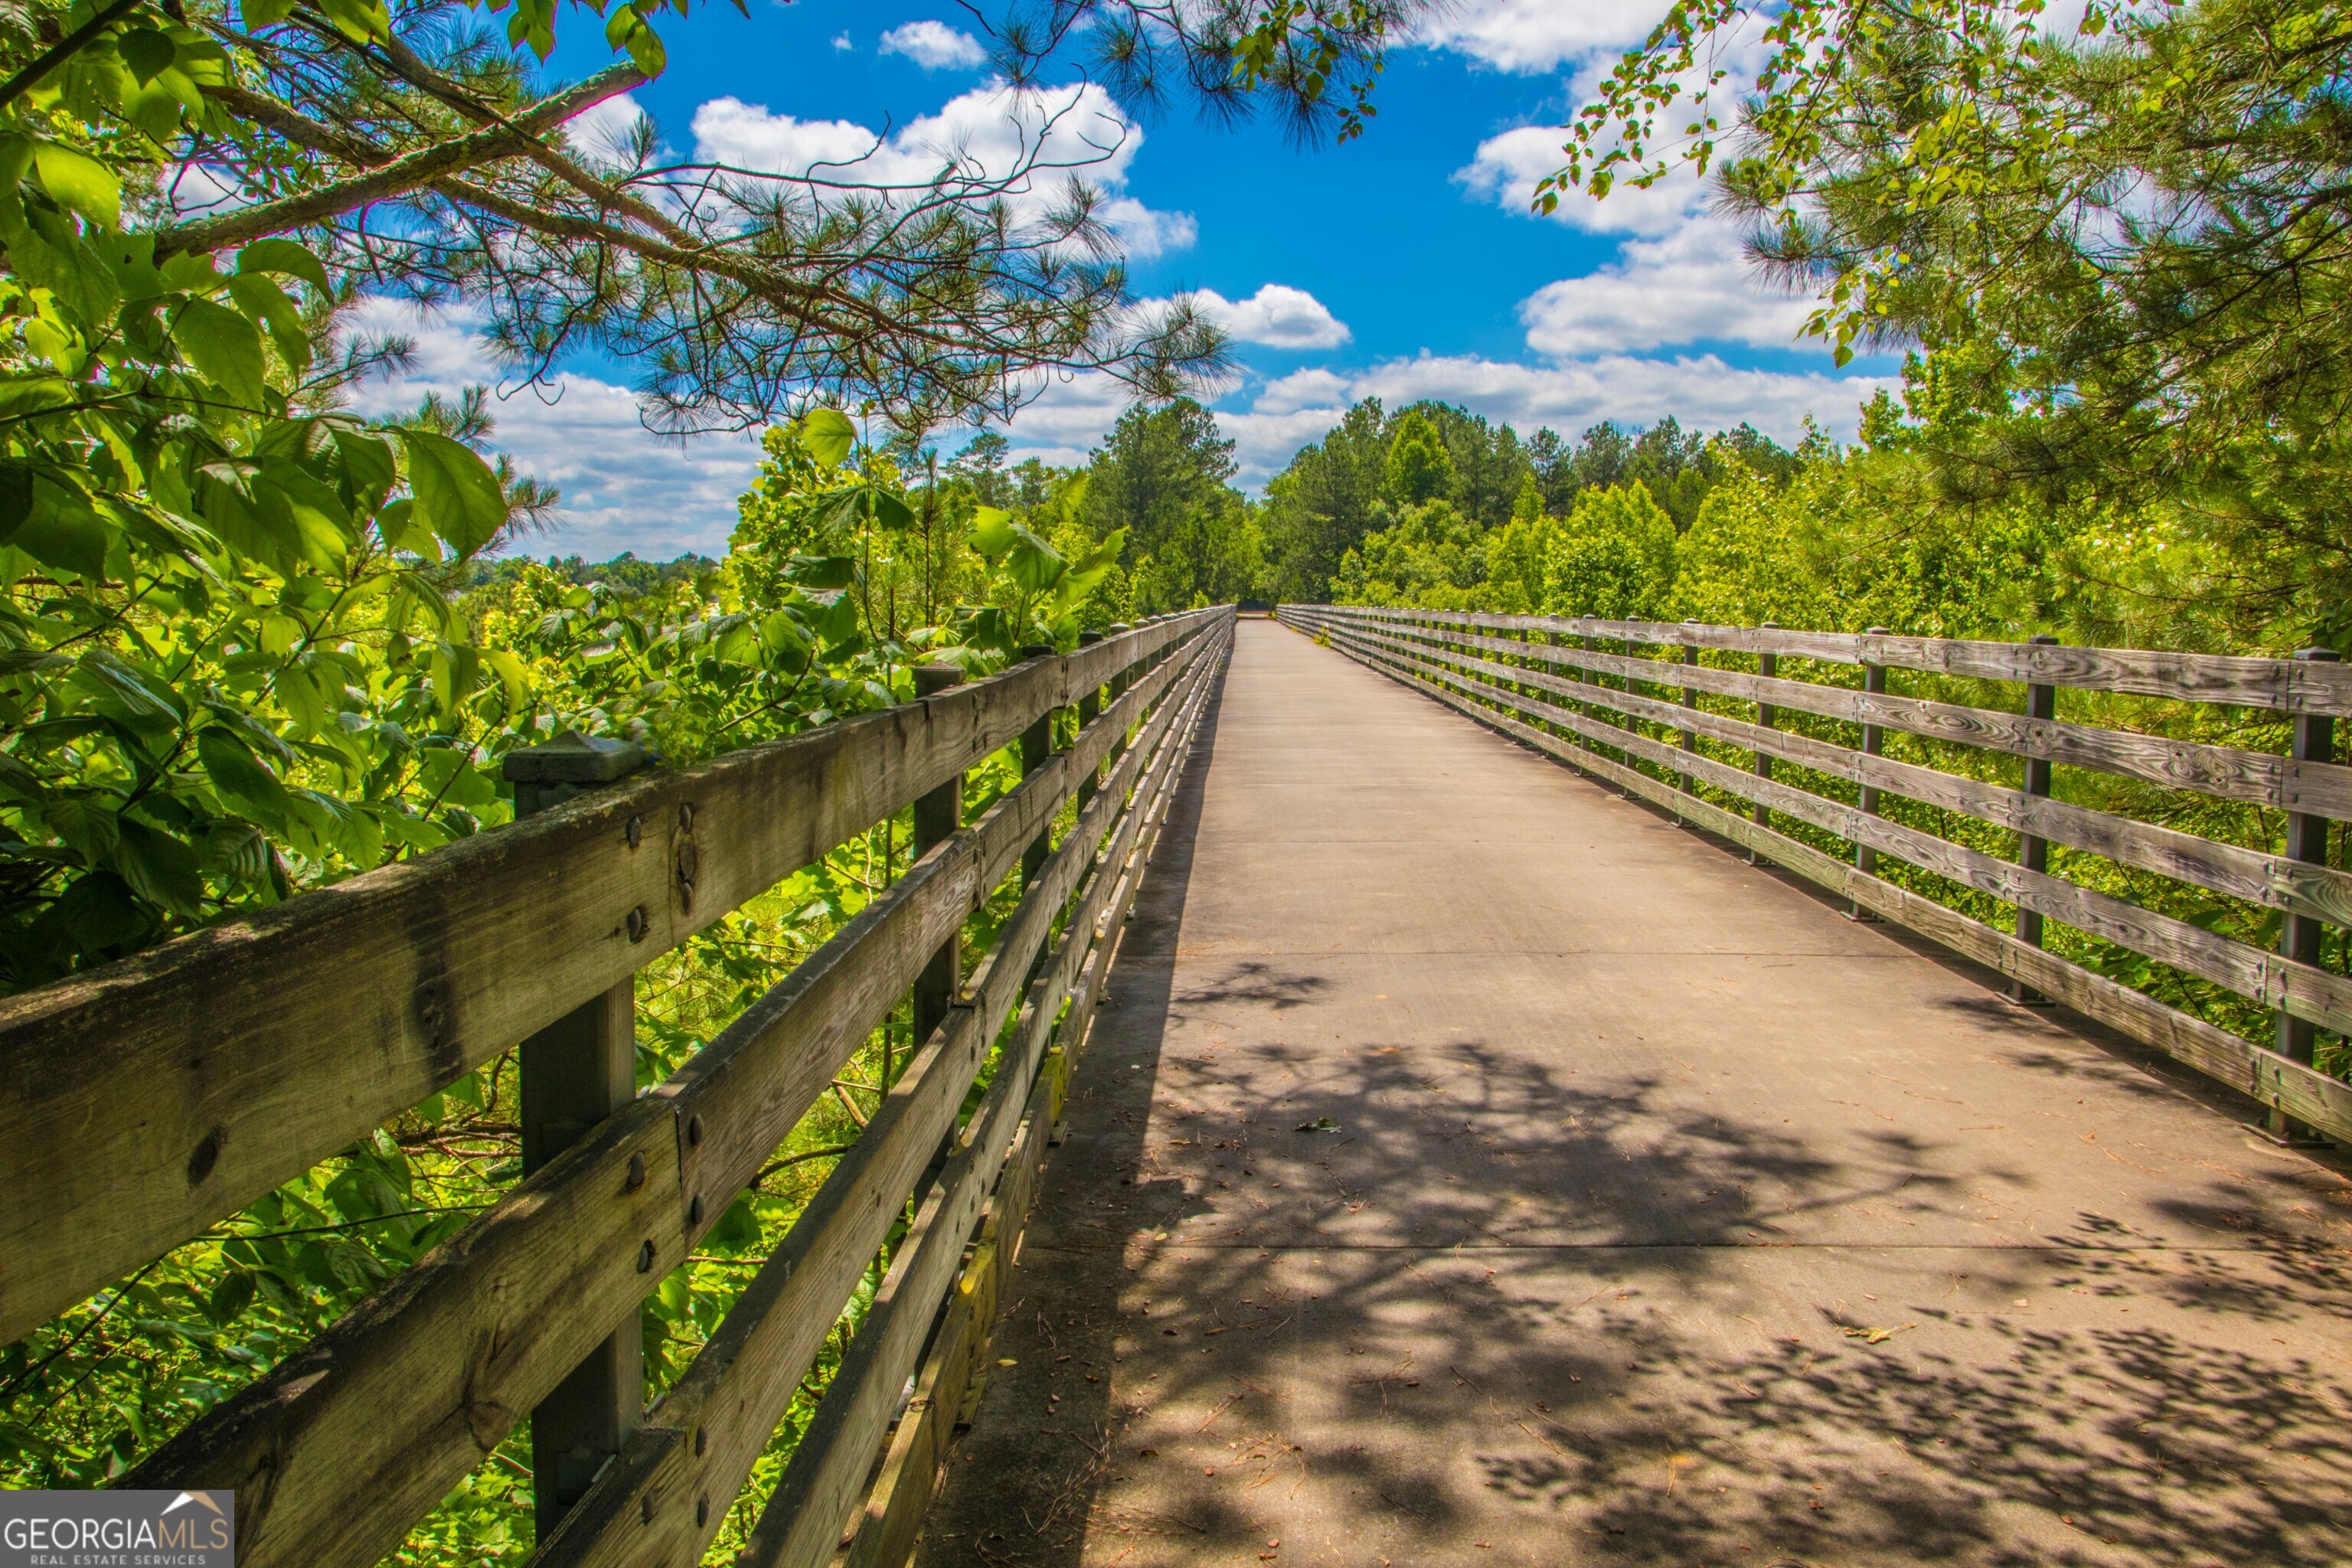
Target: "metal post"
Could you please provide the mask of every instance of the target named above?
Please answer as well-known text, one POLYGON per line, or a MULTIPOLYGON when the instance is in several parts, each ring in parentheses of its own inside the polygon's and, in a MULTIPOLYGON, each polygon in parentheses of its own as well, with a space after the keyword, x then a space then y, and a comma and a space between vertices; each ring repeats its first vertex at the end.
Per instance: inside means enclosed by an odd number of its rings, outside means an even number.
MULTIPOLYGON (((947 1017, 960 995, 961 927, 957 928, 926 963, 912 989, 912 1037, 918 1049, 947 1017)), ((963 776, 960 773, 917 798, 912 806, 913 858, 918 859, 958 831, 961 825, 963 776)), ((919 700, 938 695, 962 682, 965 672, 953 666, 926 665, 914 669, 915 689, 919 700)))
MULTIPOLYGON (((1023 775, 1027 776, 1044 765, 1053 753, 1055 720, 1058 710, 1048 708, 1021 735, 1019 744, 1023 775)), ((1022 886, 1024 891, 1031 886, 1051 853, 1052 826, 1049 821, 1024 852, 1022 861, 1022 886)), ((1028 645, 1019 650, 1024 661, 1050 657, 1056 651, 1049 645, 1028 645)))
MULTIPOLYGON (((2286 817, 2285 858, 2314 865, 2327 861, 2327 818, 2315 814, 2290 811, 2286 817)), ((2334 721, 2326 715, 2299 714, 2294 716, 2291 759, 2296 763, 2331 763, 2335 753, 2334 721)), ((2323 921, 2312 916, 2289 911, 2284 918, 2280 948, 2281 955, 2302 963, 2317 964, 2322 957, 2323 921)), ((2316 1028, 2311 1021, 2292 1016, 2282 1008, 2275 1014, 2275 1049, 2294 1060, 2307 1065, 2313 1060, 2316 1028)), ((2309 1129, 2273 1107, 2269 1117, 2272 1134, 2283 1140, 2304 1141, 2313 1136, 2309 1129)), ((2299 650, 2294 658, 2313 662, 2337 662, 2340 656, 2332 649, 2315 647, 2299 650)))
MULTIPOLYGON (((2027 682, 2026 716, 2030 722, 2055 721, 2056 688, 2053 683, 2027 682)), ((2047 759, 2028 757, 2024 766, 2023 794, 2031 797, 2048 797, 2052 787, 2052 764, 2047 759)), ((2017 863, 2027 871, 2046 872, 2048 846, 2044 837, 2021 831, 2017 863)), ((2020 902, 2015 912, 2015 934, 2021 942, 2039 948, 2043 942, 2043 915, 2020 902)), ((2011 1000, 2022 1005, 2049 1005, 2049 999, 2021 981, 2013 979, 2009 992, 2011 1000)), ((2028 638, 2028 646, 2056 646, 2060 640, 2053 636, 2039 635, 2028 638)))
MULTIPOLYGON (((1880 696, 1886 691, 1886 670, 1885 665, 1865 659, 1862 663, 1864 678, 1864 693, 1880 696)), ((1879 725, 1864 721, 1862 749, 1865 754, 1875 756, 1883 752, 1883 730, 1879 725)), ((1854 851, 1855 868, 1866 874, 1875 873, 1876 849, 1857 840, 1854 851)), ((1864 815, 1879 815, 1879 789, 1867 784, 1861 786, 1859 806, 1864 815)), ((1873 921, 1877 918, 1855 900, 1850 903, 1849 917, 1858 921, 1873 921)), ((1889 635, 1889 628, 1883 626, 1869 627, 1867 635, 1874 637, 1889 635)))
MULTIPOLYGON (((1758 674, 1761 679, 1777 679, 1777 651, 1762 650, 1758 653, 1758 674)), ((1769 731, 1777 725, 1776 705, 1759 700, 1757 706, 1757 725, 1769 731)), ((1754 772, 1759 779, 1770 780, 1773 769, 1773 759, 1770 753, 1759 749, 1755 754, 1754 772)), ((1759 827, 1769 829, 1770 808, 1759 801, 1753 805, 1753 820, 1759 827)), ((1779 630, 1779 623, 1768 620, 1762 623, 1761 629, 1768 632, 1779 630)), ((1760 864, 1762 857, 1759 851, 1750 850, 1749 864, 1760 864)))
MULTIPOLYGON (((520 1050, 522 1168, 526 1176, 542 1167, 635 1098, 634 980, 625 980, 522 1041, 520 1050)), ((611 1335, 566 1376, 530 1413, 537 1536, 544 1541, 639 1424, 645 1405, 641 1330, 634 1321, 611 1335)), ((527 818, 583 793, 624 778, 651 760, 646 749, 626 742, 567 733, 554 742, 509 752, 502 760, 502 775, 514 784, 517 819, 527 818)), ((633 818, 625 830, 628 853, 645 853, 648 825, 633 818)), ((669 842, 666 831, 650 834, 656 845, 669 842)))

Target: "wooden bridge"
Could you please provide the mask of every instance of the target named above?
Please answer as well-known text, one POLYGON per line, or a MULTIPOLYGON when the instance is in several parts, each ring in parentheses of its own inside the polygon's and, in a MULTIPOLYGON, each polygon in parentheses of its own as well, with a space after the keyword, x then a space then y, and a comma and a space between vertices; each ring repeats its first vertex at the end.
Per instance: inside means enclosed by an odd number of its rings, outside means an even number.
POLYGON ((2339 951, 2352 879, 2329 860, 2327 822, 2352 818, 2352 773, 2331 755, 2352 683, 2340 665, 1906 638, 1292 606, 1279 624, 1210 610, 1153 623, 871 716, 690 769, 599 783, 628 759, 575 748, 520 763, 531 820, 0 1007, 0 1316, 15 1338, 520 1041, 530 1175, 467 1230, 131 1472, 126 1485, 236 1487, 244 1564, 371 1564, 530 1415, 545 1538, 532 1563, 695 1563, 748 1485, 759 1521, 739 1561, 774 1563, 2298 1563, 2352 1558, 2352 1187, 2326 1139, 2352 1142, 2352 1089, 2312 1064, 2352 1020, 2339 951), (910 808, 924 858, 664 1085, 631 1095, 629 974, 867 825, 910 808), (704 1235, 869 1032, 910 992, 927 1043, 694 1363, 647 1408, 630 1351, 640 1301, 704 1235), (825 1336, 886 1243, 888 1273, 787 1464, 756 1466, 825 1336), (2267 946, 2147 907, 2132 876, 2278 915, 2267 946), (1022 784, 963 825, 958 779, 1011 746, 1022 784), (965 916, 1010 878, 1023 897, 986 952, 957 952, 965 916), (2183 798, 2248 807, 2263 843, 2184 832, 2183 798), (2134 703, 2243 720, 2207 739, 2131 723, 2134 703), (2077 771, 2142 789, 2128 799, 2070 787, 2077 771))

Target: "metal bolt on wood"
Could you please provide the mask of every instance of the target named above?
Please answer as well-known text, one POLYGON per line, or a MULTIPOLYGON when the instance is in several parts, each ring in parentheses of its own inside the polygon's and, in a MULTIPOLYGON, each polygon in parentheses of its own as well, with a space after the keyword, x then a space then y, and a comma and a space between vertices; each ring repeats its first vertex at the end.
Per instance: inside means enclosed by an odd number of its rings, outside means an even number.
MULTIPOLYGON (((635 1098, 634 980, 625 980, 520 1043, 520 1053, 522 1166, 526 1175, 542 1167, 635 1098)), ((640 1423, 643 1413, 642 1334, 635 1322, 609 1336, 532 1410, 533 1510, 540 1536, 548 1535, 640 1423)), ((645 749, 624 741, 593 739, 571 733, 545 745, 517 750, 502 759, 502 774, 515 785, 518 818, 530 816, 586 791, 624 778, 651 760, 645 749)), ((650 922, 643 906, 629 910, 625 923, 632 943, 643 940, 650 922)), ((631 1159, 626 1176, 630 1190, 642 1185, 646 1174, 641 1156, 631 1159)), ((642 818, 633 816, 623 836, 632 850, 642 842, 642 818)), ((651 1257, 641 1253, 640 1273, 650 1268, 651 1257)), ((683 896, 690 908, 690 883, 683 896)))

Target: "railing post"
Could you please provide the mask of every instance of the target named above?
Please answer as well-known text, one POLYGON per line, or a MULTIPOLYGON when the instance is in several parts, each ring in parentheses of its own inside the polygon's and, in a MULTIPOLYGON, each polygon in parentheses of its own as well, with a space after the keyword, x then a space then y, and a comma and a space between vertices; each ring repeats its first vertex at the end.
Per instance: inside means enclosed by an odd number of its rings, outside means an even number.
MULTIPOLYGON (((1865 659, 1861 662, 1864 677, 1864 693, 1882 696, 1886 690, 1886 669, 1884 664, 1865 659)), ((1883 728, 1875 724, 1864 721, 1862 751, 1872 757, 1883 752, 1883 728)), ((1864 874, 1875 873, 1876 849, 1857 839, 1853 863, 1864 874)), ((1865 815, 1874 816, 1879 814, 1879 789, 1864 783, 1860 789, 1859 809, 1865 815)), ((1877 917, 1856 900, 1850 901, 1849 917, 1858 921, 1874 921, 1877 917)), ((1889 627, 1871 626, 1866 635, 1873 637, 1889 635, 1889 627)))
MULTIPOLYGON (((1099 718, 1102 709, 1102 688, 1097 686, 1088 689, 1078 703, 1078 722, 1082 731, 1099 718)), ((1098 789, 1099 767, 1079 782, 1076 796, 1076 810, 1082 814, 1098 789)), ((1103 641, 1103 632, 1087 630, 1079 633, 1077 641, 1081 647, 1091 647, 1103 641)))
MULTIPOLYGON (((627 1106, 635 1094, 634 980, 625 980, 523 1041, 520 1047, 521 1157, 525 1175, 543 1167, 609 1116, 627 1106)), ((644 1410, 643 1334, 634 1320, 600 1344, 531 1411, 531 1458, 537 1537, 546 1539, 639 1424, 644 1410)), ((620 740, 593 739, 572 733, 543 745, 516 750, 502 758, 501 773, 513 784, 519 821, 635 772, 650 759, 644 748, 620 740)), ((625 829, 629 853, 645 853, 648 837, 657 846, 669 842, 668 833, 633 817, 625 829)))
MULTIPOLYGON (((1027 776, 1045 765, 1054 752, 1055 719, 1059 710, 1048 707, 1021 735, 1019 744, 1023 776, 1027 776)), ((1021 885, 1024 891, 1032 885, 1051 854, 1052 826, 1050 820, 1024 851, 1021 868, 1021 885)), ((1023 661, 1052 657, 1055 650, 1049 645, 1027 645, 1019 649, 1023 661)))
MULTIPOLYGON (((946 1018, 961 994, 961 925, 931 956, 917 978, 911 995, 912 1045, 918 1050, 946 1018)), ((918 859, 958 831, 961 825, 963 776, 961 773, 915 800, 912 808, 912 858, 918 859)), ((919 700, 938 695, 964 681, 964 671, 953 666, 925 665, 914 670, 915 690, 919 700)))
MULTIPOLYGON (((1696 710, 1697 705, 1697 689, 1685 679, 1681 689, 1681 703, 1686 710, 1696 710)), ((1685 643, 1683 661, 1687 668, 1700 664, 1700 650, 1696 640, 1685 643)), ((1696 730, 1686 728, 1681 731, 1684 750, 1694 753, 1697 751, 1698 738, 1696 730)), ((1686 794, 1695 793, 1695 779, 1686 770, 1680 774, 1680 789, 1686 794)), ((1695 626, 1701 624, 1695 617, 1685 620, 1685 626, 1695 626)))
MULTIPOLYGON (((2289 811, 2286 821, 2285 858, 2322 865, 2327 860, 2327 817, 2310 813, 2289 811)), ((2334 720, 2326 715, 2295 714, 2291 755, 2293 763, 2331 763, 2335 754, 2334 720)), ((2322 959, 2323 921, 2315 917, 2289 911, 2284 918, 2280 947, 2283 957, 2315 965, 2322 959)), ((2281 1008, 2275 1014, 2275 1049, 2291 1059, 2309 1066, 2314 1060, 2316 1026, 2281 1008)), ((2269 1116, 2272 1133, 2282 1140, 2302 1141, 2313 1136, 2307 1127, 2273 1107, 2269 1116)), ((2294 658, 2309 662, 2338 662, 2340 656, 2332 649, 2314 647, 2299 650, 2294 658)))
MULTIPOLYGON (((1763 679, 1777 679, 1777 650, 1759 650, 1758 657, 1758 675, 1763 679)), ((1777 725, 1776 705, 1760 700, 1757 704, 1757 724, 1759 729, 1770 730, 1777 725)), ((1755 754, 1753 771, 1759 779, 1770 780, 1774 769, 1771 753, 1759 750, 1755 754)), ((1753 819, 1757 826, 1769 830, 1769 807, 1759 800, 1753 806, 1753 819)), ((1749 864, 1761 864, 1761 851, 1751 849, 1748 857, 1749 864)), ((1777 622, 1766 620, 1759 629, 1769 632, 1780 629, 1777 622)))
MULTIPOLYGON (((2029 721, 2053 721, 2056 715, 2056 686, 2051 683, 2027 682, 2026 716, 2029 721)), ((2024 766, 2023 792, 2028 797, 2043 798, 2051 795, 2053 764, 2045 758, 2028 757, 2024 766)), ((2021 831, 2017 863, 2030 872, 2047 872, 2048 841, 2040 836, 2021 831)), ((2015 912, 2015 934, 2021 942, 2038 948, 2043 944, 2043 915, 2020 902, 2015 912)), ((2049 1005, 2049 1000, 2021 980, 2012 978, 2010 999, 2022 1005, 2049 1005)), ((2060 640, 2053 635, 2037 635, 2028 639, 2028 646, 2056 646, 2060 640)))

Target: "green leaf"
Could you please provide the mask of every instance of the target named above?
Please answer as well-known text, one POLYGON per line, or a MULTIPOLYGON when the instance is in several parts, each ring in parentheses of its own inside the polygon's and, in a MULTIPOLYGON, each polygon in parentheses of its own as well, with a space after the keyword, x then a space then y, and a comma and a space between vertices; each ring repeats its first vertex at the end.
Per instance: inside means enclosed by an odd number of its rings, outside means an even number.
POLYGON ((137 28, 126 32, 115 40, 118 52, 137 80, 143 86, 173 63, 176 52, 173 40, 163 33, 148 28, 137 28))
POLYGON ((240 737, 218 725, 206 727, 197 737, 198 754, 212 783, 226 796, 268 824, 284 824, 294 809, 282 783, 253 752, 240 737))
POLYGON ((205 890, 195 851, 190 845, 125 816, 119 823, 120 838, 111 859, 134 891, 151 902, 192 919, 199 915, 205 890))
POLYGON ((1001 559, 1015 541, 1015 531, 1010 514, 1002 509, 983 505, 975 510, 970 541, 971 547, 992 565, 1001 559))
POLYGON ((459 556, 468 556, 488 544, 508 520, 506 500, 494 473, 480 457, 458 441, 430 432, 403 429, 397 433, 407 455, 410 483, 418 519, 430 531, 448 543, 459 556))
POLYGON ((848 555, 822 555, 795 554, 787 561, 784 570, 785 579, 806 589, 838 589, 849 586, 856 578, 856 559, 848 555))
POLYGON ((877 489, 873 495, 872 510, 877 522, 885 528, 902 531, 911 527, 915 521, 914 513, 900 498, 877 489))
POLYGON ((309 367, 311 358, 310 336, 301 313, 291 299, 270 279, 257 273, 241 273, 229 279, 229 291, 240 310, 265 327, 278 346, 281 356, 298 375, 309 367))
POLYGON ((851 420, 838 410, 821 408, 810 412, 802 422, 800 440, 814 460, 824 468, 839 468, 856 445, 856 430, 851 420))
POLYGON ((388 42, 391 37, 388 14, 382 0, 314 0, 319 7, 343 35, 354 42, 388 42))
POLYGON ((1066 569, 1066 562, 1047 542, 1024 526, 1013 525, 1013 541, 1005 556, 1004 566, 1017 586, 1025 593, 1040 593, 1054 586, 1066 569))
POLYGON ((241 0, 240 10, 247 31, 256 30, 271 26, 282 20, 294 10, 294 0, 241 0))
POLYGON ((205 299, 188 300, 174 315, 172 331, 175 341, 200 375, 212 382, 243 407, 258 411, 266 395, 266 371, 260 334, 254 323, 239 311, 205 299))
POLYGON ((80 151, 45 141, 35 147, 35 167, 43 188, 55 200, 90 221, 111 230, 120 226, 121 184, 108 166, 80 151))
POLYGON ((324 265, 311 250, 293 241, 282 238, 266 238, 248 244, 237 252, 236 264, 239 274, 272 273, 297 278, 310 283, 323 295, 331 290, 324 265))

